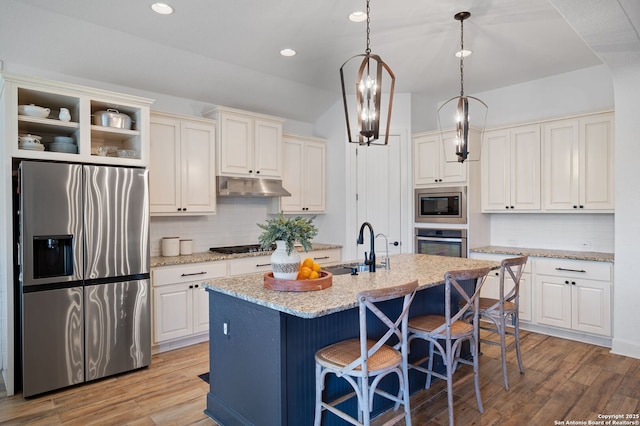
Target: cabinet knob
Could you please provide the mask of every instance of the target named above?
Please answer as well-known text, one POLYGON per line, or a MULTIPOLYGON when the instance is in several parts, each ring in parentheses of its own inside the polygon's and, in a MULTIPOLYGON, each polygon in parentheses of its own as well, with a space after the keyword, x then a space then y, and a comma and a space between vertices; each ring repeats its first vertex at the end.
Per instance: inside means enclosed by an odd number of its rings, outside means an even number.
POLYGON ((253 170, 249 170, 248 173, 253 173, 253 170))
POLYGON ((569 284, 569 281, 567 280, 565 280, 565 284, 569 284))
POLYGON ((512 206, 510 206, 511 209, 515 209, 514 208, 513 204, 512 206))
POLYGON ((509 206, 505 206, 506 210, 507 209, 511 208, 509 206))
POLYGON ((576 282, 574 281, 571 282, 572 285, 576 285, 576 282))
POLYGON ((257 172, 256 170, 256 174, 259 174, 260 173, 259 169, 257 172))
POLYGON ((585 207, 582 205, 579 206, 580 210, 581 209, 585 207))
POLYGON ((579 207, 577 205, 573 205, 573 208, 576 209, 579 207))
POLYGON ((193 287, 193 285, 189 285, 189 288, 192 289, 193 287))

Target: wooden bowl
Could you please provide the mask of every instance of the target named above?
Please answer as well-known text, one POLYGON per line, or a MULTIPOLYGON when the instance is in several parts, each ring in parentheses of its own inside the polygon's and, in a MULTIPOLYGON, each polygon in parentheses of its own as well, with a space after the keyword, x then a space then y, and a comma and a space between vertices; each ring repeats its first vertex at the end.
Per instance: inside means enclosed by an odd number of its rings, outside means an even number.
POLYGON ((325 271, 320 271, 319 278, 311 280, 286 280, 273 278, 273 272, 268 272, 264 274, 264 287, 272 290, 281 291, 288 291, 297 292, 321 290, 330 287, 332 284, 332 274, 325 271))

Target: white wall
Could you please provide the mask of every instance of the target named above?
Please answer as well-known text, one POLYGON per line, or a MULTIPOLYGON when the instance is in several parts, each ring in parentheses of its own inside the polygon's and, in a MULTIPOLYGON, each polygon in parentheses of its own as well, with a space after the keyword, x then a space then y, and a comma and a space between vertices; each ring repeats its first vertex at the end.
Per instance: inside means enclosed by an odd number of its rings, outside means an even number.
POLYGON ((614 337, 612 343, 612 352, 640 358, 640 317, 639 313, 640 299, 640 285, 638 277, 638 239, 640 235, 640 221, 637 216, 640 210, 640 168, 637 163, 640 158, 640 121, 638 117, 638 99, 640 99, 640 57, 632 67, 617 70, 613 73, 616 98, 616 208, 615 235, 614 296, 613 323, 614 337))

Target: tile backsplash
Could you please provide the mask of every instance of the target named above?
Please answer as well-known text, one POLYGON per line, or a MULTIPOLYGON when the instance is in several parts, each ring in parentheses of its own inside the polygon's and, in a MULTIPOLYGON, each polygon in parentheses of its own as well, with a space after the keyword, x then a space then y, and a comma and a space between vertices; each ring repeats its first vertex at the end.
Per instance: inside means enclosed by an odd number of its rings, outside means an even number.
POLYGON ((217 214, 208 216, 160 217, 151 217, 150 227, 151 255, 156 256, 161 255, 161 238, 169 236, 176 236, 182 239, 193 239, 193 252, 203 252, 208 251, 210 247, 249 244, 256 244, 258 236, 263 232, 256 223, 263 223, 268 216, 269 198, 248 198, 234 197, 232 198, 217 198, 217 214))
POLYGON ((491 245, 566 250, 604 252, 614 252, 614 214, 491 214, 491 245))

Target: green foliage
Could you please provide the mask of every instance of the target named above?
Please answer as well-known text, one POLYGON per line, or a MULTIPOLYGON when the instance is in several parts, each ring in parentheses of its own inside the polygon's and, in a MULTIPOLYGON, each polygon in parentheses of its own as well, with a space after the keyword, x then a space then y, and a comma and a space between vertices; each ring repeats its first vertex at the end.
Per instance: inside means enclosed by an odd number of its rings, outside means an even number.
POLYGON ((312 248, 311 241, 318 233, 317 227, 311 223, 315 218, 315 216, 308 219, 298 216, 294 218, 286 218, 281 211, 278 218, 268 219, 265 224, 256 224, 265 231, 260 235, 258 240, 264 250, 271 249, 273 243, 278 240, 285 241, 287 246, 287 253, 290 254, 294 249, 294 241, 300 243, 306 252, 312 248))

